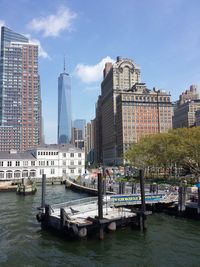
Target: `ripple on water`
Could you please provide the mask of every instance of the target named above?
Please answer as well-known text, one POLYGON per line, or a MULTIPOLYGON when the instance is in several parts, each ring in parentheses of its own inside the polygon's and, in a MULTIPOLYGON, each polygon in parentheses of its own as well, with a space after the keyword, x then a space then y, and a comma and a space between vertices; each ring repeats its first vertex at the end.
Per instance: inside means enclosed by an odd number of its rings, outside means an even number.
MULTIPOLYGON (((199 266, 200 258, 199 248, 200 240, 199 222, 189 220, 179 219, 161 214, 154 214, 148 218, 148 228, 146 234, 141 234, 139 231, 130 229, 123 229, 111 234, 105 234, 105 239, 101 242, 96 239, 84 240, 80 242, 70 242, 62 239, 50 233, 40 230, 40 226, 37 222, 35 218, 37 211, 36 207, 40 206, 41 200, 40 193, 42 188, 38 188, 38 192, 33 196, 23 198, 14 194, 0 194, 0 267, 20 266, 46 266, 61 266, 100 267, 104 266, 109 267, 160 267, 199 266)), ((47 202, 55 203, 64 202, 74 199, 80 198, 82 195, 65 190, 63 186, 51 186, 47 188, 47 202)))

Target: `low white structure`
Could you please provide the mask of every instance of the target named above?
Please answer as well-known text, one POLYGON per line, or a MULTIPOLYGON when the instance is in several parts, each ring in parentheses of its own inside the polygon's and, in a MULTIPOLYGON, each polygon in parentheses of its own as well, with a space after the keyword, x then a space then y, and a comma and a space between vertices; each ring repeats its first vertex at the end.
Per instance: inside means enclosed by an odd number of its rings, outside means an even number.
POLYGON ((9 152, 0 152, 0 180, 10 180, 22 178, 41 178, 42 174, 46 174, 46 178, 60 177, 64 177, 66 176, 74 178, 85 173, 85 155, 83 151, 71 145, 47 145, 45 146, 36 148, 29 151, 23 152, 19 152, 12 150, 9 152))

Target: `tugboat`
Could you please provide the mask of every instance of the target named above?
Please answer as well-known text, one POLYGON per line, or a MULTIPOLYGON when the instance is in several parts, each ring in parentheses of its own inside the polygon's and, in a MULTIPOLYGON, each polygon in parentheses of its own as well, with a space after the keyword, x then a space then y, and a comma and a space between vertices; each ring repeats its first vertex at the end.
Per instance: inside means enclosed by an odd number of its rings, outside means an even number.
POLYGON ((33 182, 30 178, 24 179, 23 177, 22 182, 23 183, 18 184, 17 190, 16 193, 22 195, 26 195, 35 194, 37 190, 35 182, 33 182))

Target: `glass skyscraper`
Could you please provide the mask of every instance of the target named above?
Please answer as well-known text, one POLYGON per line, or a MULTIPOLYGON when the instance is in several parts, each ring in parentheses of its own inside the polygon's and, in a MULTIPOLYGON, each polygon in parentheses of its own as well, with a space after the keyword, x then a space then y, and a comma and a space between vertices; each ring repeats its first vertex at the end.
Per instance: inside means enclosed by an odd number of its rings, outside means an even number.
POLYGON ((6 151, 13 149, 19 150, 21 151, 38 146, 41 141, 41 106, 40 85, 40 81, 38 71, 38 46, 29 42, 28 38, 11 30, 6 27, 1 27, 1 46, 0 69, 0 151, 6 151))
POLYGON ((66 144, 71 142, 71 87, 70 78, 69 74, 65 72, 65 65, 64 68, 64 72, 60 74, 60 75, 58 79, 58 144, 66 144))

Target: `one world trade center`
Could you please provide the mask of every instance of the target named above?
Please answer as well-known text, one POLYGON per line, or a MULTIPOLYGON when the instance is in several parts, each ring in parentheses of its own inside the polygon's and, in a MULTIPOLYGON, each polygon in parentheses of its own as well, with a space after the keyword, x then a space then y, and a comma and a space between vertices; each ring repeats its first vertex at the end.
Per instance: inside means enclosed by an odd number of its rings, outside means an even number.
POLYGON ((65 62, 64 65, 64 72, 59 75, 58 80, 58 144, 66 144, 71 142, 71 86, 70 77, 68 73, 66 73, 65 68, 65 62))

